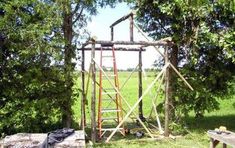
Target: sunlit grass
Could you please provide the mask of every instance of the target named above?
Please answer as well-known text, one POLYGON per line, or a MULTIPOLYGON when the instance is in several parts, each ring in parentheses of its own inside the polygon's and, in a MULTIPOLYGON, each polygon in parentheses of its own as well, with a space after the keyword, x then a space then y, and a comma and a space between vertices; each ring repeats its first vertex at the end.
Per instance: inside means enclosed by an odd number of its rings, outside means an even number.
MULTIPOLYGON (((135 148, 140 147, 144 147, 149 148, 147 147, 176 148, 186 147, 190 148, 193 147, 197 148, 204 147, 209 147, 209 139, 206 132, 211 129, 217 128, 222 125, 227 127, 228 130, 235 131, 235 94, 233 98, 227 99, 219 100, 220 105, 220 109, 209 113, 205 113, 205 117, 200 119, 195 119, 192 113, 185 121, 187 125, 187 134, 175 140, 169 139, 157 140, 153 141, 146 137, 141 139, 139 139, 132 135, 124 137, 115 135, 109 144, 104 143, 96 144, 95 147, 116 147, 114 148, 122 147, 135 148)), ((138 97, 138 73, 136 72, 131 78, 125 86, 121 91, 122 94, 126 99, 131 106, 137 101, 138 97)), ((152 105, 151 100, 154 96, 156 89, 152 89, 152 94, 150 93, 144 98, 143 103, 143 108, 145 117, 148 117, 150 110, 152 105)), ((155 73, 147 73, 148 76, 146 78, 143 78, 143 91, 145 90, 155 77, 155 73)), ((74 111, 77 122, 80 118, 80 97, 78 97, 74 106, 74 111)), ((120 86, 122 85, 130 73, 131 72, 120 72, 119 75, 120 86)), ((87 99, 88 97, 87 116, 87 121, 89 125, 90 119, 90 99, 91 97, 89 88, 87 99)), ((164 100, 161 95, 157 102, 160 103, 164 100)), ((128 125, 135 126, 135 122, 130 121, 128 125)), ((128 110, 127 106, 123 102, 123 107, 128 110)), ((80 86, 81 82, 77 80, 77 85, 80 86)), ((138 113, 137 107, 135 112, 138 113)), ((104 83, 104 85, 108 85, 108 83, 104 83)), ((98 91, 98 85, 97 87, 97 93, 98 91)), ((98 98, 98 92, 97 94, 97 100, 98 98)), ((98 81, 98 74, 97 79, 98 81)), ((163 115, 160 116, 163 117, 163 115)))

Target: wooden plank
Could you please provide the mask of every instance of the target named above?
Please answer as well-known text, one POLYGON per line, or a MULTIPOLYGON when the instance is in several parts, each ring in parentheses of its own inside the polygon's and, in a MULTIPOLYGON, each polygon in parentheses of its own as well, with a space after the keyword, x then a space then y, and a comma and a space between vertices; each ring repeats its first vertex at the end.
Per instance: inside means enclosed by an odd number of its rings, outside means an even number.
POLYGON ((94 40, 92 45, 91 60, 91 69, 92 85, 92 89, 91 106, 91 139, 94 144, 96 141, 96 82, 95 84, 96 80, 96 75, 95 64, 94 60, 95 56, 95 42, 94 40))
MULTIPOLYGON (((152 42, 140 41, 108 41, 101 40, 94 42, 97 44, 106 44, 121 45, 139 45, 154 46, 163 46, 172 44, 170 40, 160 40, 152 42)), ((87 42, 90 44, 92 44, 92 41, 87 42)))
POLYGON ((121 84, 120 90, 122 90, 125 85, 130 79, 137 68, 138 66, 139 68, 139 63, 132 71, 126 79, 122 85, 121 84))
POLYGON ((133 14, 131 12, 130 17, 130 41, 134 41, 134 37, 133 28, 133 14))
MULTIPOLYGON (((115 47, 115 51, 132 51, 139 52, 140 50, 140 48, 134 48, 120 47, 115 47)), ((80 48, 76 50, 80 51, 81 50, 90 51, 93 49, 91 48, 82 48, 84 49, 80 48)), ((112 51, 112 48, 110 47, 106 47, 102 48, 102 50, 112 51)), ((95 48, 96 51, 100 51, 101 48, 97 48, 99 47, 95 48)), ((142 48, 141 51, 146 51, 146 49, 142 48)))
MULTIPOLYGON (((170 123, 169 119, 170 121, 169 116, 169 102, 171 98, 169 96, 169 86, 170 88, 169 84, 170 86, 169 81, 170 83, 169 79, 170 81, 169 75, 170 77, 169 70, 170 67, 168 67, 166 68, 165 77, 165 103, 164 107, 165 111, 165 121, 164 121, 165 123, 164 136, 168 137, 170 133, 169 132, 169 121, 170 123)), ((165 46, 165 65, 169 63, 168 50, 167 46, 166 48, 165 46)))
MULTIPOLYGON (((218 141, 225 144, 229 145, 233 147, 235 147, 235 133, 234 133, 230 131, 225 132, 227 133, 222 132, 221 134, 218 134, 214 131, 209 131, 207 132, 209 137, 213 139, 213 141, 217 140, 218 141)), ((217 144, 213 144, 215 148, 216 145, 217 144)))
POLYGON ((185 79, 174 66, 174 64, 173 66, 170 62, 170 65, 172 68, 177 74, 184 82, 193 92, 194 89, 192 87, 185 79))
POLYGON ((82 51, 82 56, 81 71, 82 69, 81 73, 82 83, 81 81, 82 85, 81 83, 82 87, 82 92, 81 107, 81 129, 84 130, 85 128, 86 121, 85 108, 85 103, 86 99, 85 92, 85 53, 83 49, 82 51))
MULTIPOLYGON (((138 97, 139 99, 142 95, 143 88, 142 85, 142 53, 143 52, 139 51, 139 64, 138 77, 139 81, 138 86, 138 93, 139 93, 138 97)), ((142 99, 139 103, 139 109, 138 107, 139 113, 139 118, 142 119, 143 119, 143 101, 142 99)))

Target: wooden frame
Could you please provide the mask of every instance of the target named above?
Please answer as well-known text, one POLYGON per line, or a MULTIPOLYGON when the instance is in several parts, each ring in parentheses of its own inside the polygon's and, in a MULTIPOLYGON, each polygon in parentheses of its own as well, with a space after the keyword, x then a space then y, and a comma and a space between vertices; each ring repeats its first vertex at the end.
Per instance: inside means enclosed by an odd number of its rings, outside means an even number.
MULTIPOLYGON (((96 85, 100 85, 96 80, 96 66, 101 71, 112 86, 125 103, 129 109, 128 113, 122 107, 122 109, 126 114, 122 121, 118 125, 115 129, 109 136, 105 142, 109 142, 110 140, 124 122, 133 114, 147 132, 149 136, 153 139, 154 135, 152 134, 150 129, 148 129, 138 115, 134 112, 135 108, 139 105, 139 112, 141 112, 141 103, 143 98, 151 89, 154 85, 159 79, 161 77, 159 86, 157 90, 157 94, 159 91, 162 83, 165 77, 166 94, 165 111, 167 111, 169 106, 168 99, 168 88, 170 84, 168 77, 169 75, 169 69, 172 68, 177 74, 192 91, 193 89, 191 86, 184 78, 174 66, 170 63, 168 55, 168 48, 174 44, 170 37, 166 38, 156 41, 150 41, 140 28, 135 24, 133 20, 134 18, 133 13, 126 15, 115 22, 110 26, 111 30, 111 41, 105 41, 92 39, 86 42, 82 47, 83 48, 77 49, 82 51, 82 63, 81 67, 82 71, 82 89, 81 112, 82 116, 81 121, 81 126, 84 131, 86 123, 85 108, 85 103, 87 98, 88 86, 91 76, 92 80, 92 85, 91 108, 91 136, 92 142, 96 142, 96 85), (95 51, 100 49, 100 47, 96 46, 97 44, 102 47, 103 50, 112 50, 111 46, 115 46, 115 51, 134 51, 139 52, 139 63, 126 80, 120 88, 119 91, 112 82, 104 71, 95 60, 95 51), (149 46, 153 46, 156 50, 165 60, 165 64, 163 68, 153 81, 143 93, 142 86, 142 51, 146 51, 145 47, 149 46), (130 105, 120 92, 120 91, 125 85, 132 75, 137 67, 139 68, 138 76, 139 82, 139 94, 138 99, 135 104, 131 107, 130 105), (114 26, 130 17, 130 41, 114 41, 114 26), (85 70, 84 66, 85 62, 85 51, 91 51, 91 62, 88 77, 87 86, 85 86, 85 70), (145 37, 147 41, 134 41, 133 27, 137 28, 138 31, 145 37), (165 53, 161 52, 158 47, 165 47, 165 53), (138 45, 141 47, 133 48, 126 45, 138 45), (91 45, 91 47, 86 47, 87 45, 91 45), (115 45, 119 45, 117 48, 115 45), (123 47, 118 47, 121 45, 123 47)), ((155 113, 160 133, 163 132, 156 108, 156 102, 158 94, 152 98, 152 107, 150 116, 154 110, 154 114, 155 113)), ((168 115, 166 113, 165 118, 165 122, 169 119, 168 115)), ((168 136, 168 129, 165 129, 165 135, 168 136)), ((165 127, 168 127, 168 123, 165 123, 165 127)))

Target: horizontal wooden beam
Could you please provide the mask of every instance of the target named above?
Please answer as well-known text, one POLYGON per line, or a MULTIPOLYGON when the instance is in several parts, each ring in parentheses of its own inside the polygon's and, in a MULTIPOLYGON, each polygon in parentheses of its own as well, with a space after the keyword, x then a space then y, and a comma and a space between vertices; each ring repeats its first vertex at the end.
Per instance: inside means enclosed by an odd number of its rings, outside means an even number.
MULTIPOLYGON (((152 46, 165 46, 170 45, 172 44, 171 40, 161 40, 152 42, 142 41, 103 41, 99 40, 101 41, 95 41, 95 43, 96 44, 106 45, 104 44, 113 45, 137 45, 152 46)), ((90 41, 87 43, 91 44, 94 43, 94 42, 90 41)))
POLYGON ((133 15, 132 11, 131 13, 122 17, 116 21, 112 24, 111 24, 110 28, 113 28, 114 26, 127 19, 132 15, 133 15))
MULTIPOLYGON (((143 49, 139 48, 127 48, 119 47, 115 47, 115 51, 136 51, 136 52, 141 50, 142 51, 146 51, 146 49, 141 48, 143 49)), ((77 50, 81 51, 79 50, 89 51, 92 49, 90 48, 80 48, 77 50)), ((102 48, 102 50, 110 51, 113 49, 110 47, 104 47, 106 48, 102 48)), ((95 50, 101 50, 101 47, 96 47, 95 50)))

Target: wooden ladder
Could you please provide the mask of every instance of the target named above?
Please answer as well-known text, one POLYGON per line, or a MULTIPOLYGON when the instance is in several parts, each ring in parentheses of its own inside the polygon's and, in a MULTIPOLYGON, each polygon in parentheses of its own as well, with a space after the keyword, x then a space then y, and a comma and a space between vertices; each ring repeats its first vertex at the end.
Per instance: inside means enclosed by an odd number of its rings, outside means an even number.
MULTIPOLYGON (((101 66, 103 70, 107 70, 111 71, 107 73, 106 71, 102 72, 102 70, 100 70, 99 75, 99 91, 98 112, 98 120, 99 138, 101 139, 107 131, 111 132, 116 129, 115 128, 123 119, 122 104, 120 95, 118 94, 119 90, 119 85, 117 68, 115 54, 115 50, 114 45, 109 45, 103 44, 101 45, 100 62, 100 68, 101 66), (104 54, 103 47, 112 47, 112 51, 107 51, 105 56, 104 54), (106 66, 104 65, 108 63, 103 62, 107 60, 109 60, 109 65, 111 61, 111 66, 106 66), (110 82, 114 85, 109 84, 110 82), (107 52, 109 52, 108 56, 107 52)), ((123 135, 125 135, 124 124, 122 127, 117 130, 123 135)))

